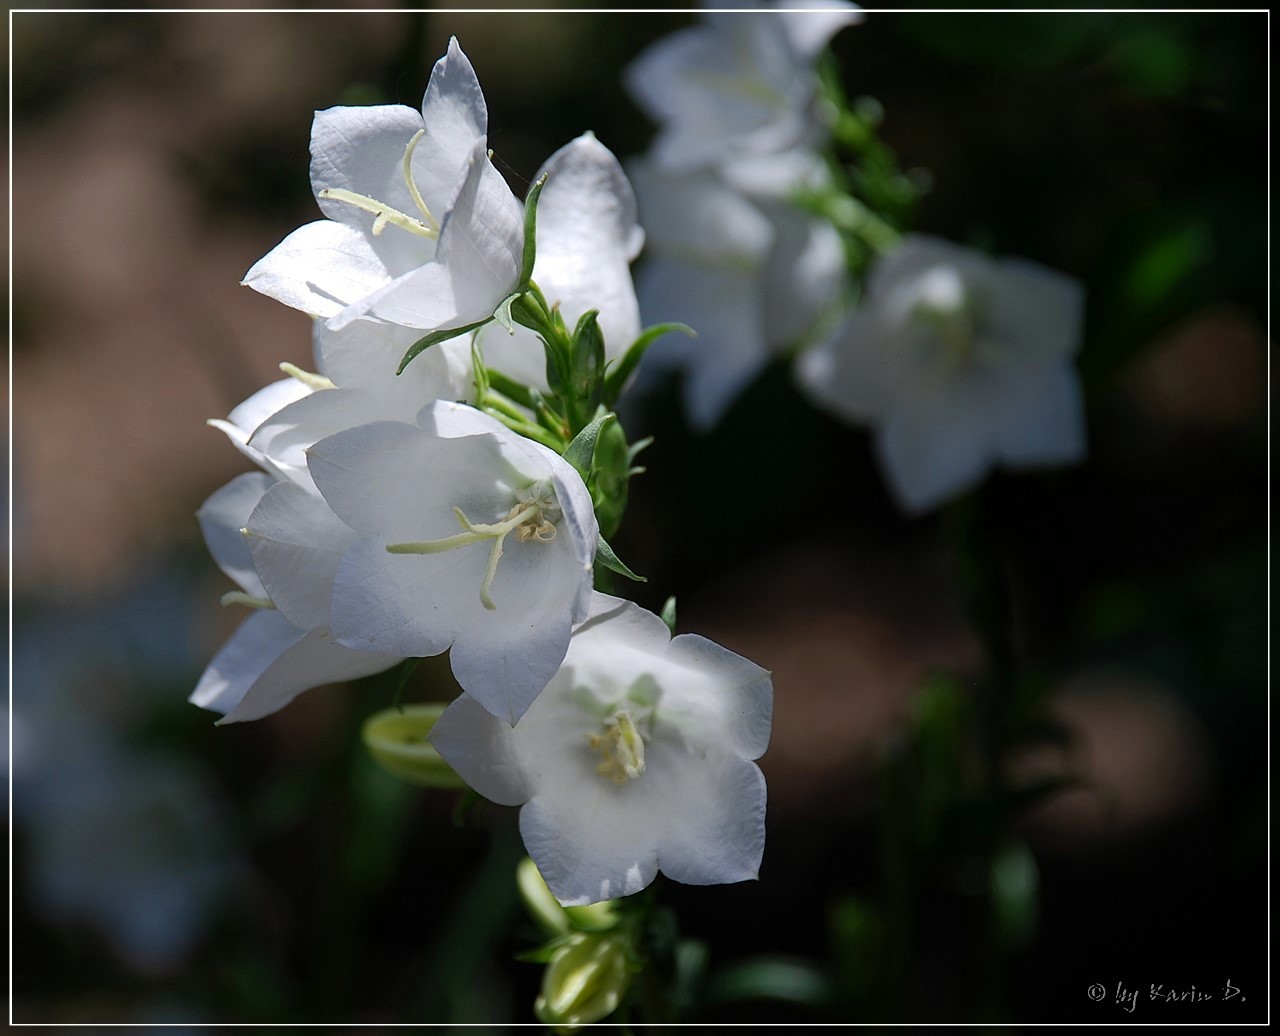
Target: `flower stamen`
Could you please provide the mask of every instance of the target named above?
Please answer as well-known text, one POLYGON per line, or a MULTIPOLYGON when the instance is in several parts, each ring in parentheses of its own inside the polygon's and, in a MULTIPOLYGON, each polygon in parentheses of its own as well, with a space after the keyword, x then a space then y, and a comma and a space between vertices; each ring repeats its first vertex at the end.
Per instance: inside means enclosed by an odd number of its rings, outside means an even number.
POLYGON ((490 592, 507 536, 515 531, 519 542, 551 543, 557 536, 555 521, 561 513, 553 494, 547 487, 537 484, 517 491, 517 502, 502 521, 495 523, 479 523, 471 521, 459 507, 453 507, 454 516, 464 532, 434 540, 389 544, 384 548, 390 554, 428 554, 445 552, 489 540, 493 540, 480 591, 481 602, 488 611, 497 609, 490 592))

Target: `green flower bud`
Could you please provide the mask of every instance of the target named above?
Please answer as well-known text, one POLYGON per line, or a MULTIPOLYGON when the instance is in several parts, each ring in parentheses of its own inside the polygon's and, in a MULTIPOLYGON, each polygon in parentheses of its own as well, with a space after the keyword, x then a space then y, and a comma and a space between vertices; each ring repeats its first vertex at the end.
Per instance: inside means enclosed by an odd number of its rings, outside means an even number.
POLYGON ((632 973, 628 960, 626 939, 621 934, 576 933, 556 954, 544 973, 541 993, 535 1001, 535 1016, 545 1024, 553 1025, 562 1032, 603 1019, 618 1008, 629 989, 632 973))
POLYGON ((425 738, 446 708, 446 703, 431 703, 389 708, 374 714, 365 721, 362 732, 363 742, 374 760, 386 771, 407 782, 421 786, 466 790, 467 786, 425 738))
POLYGON ((566 935, 572 931, 591 932, 603 932, 618 925, 619 917, 616 901, 605 901, 581 906, 563 907, 551 893, 532 859, 525 856, 517 866, 517 884, 526 908, 547 935, 552 937, 566 935))

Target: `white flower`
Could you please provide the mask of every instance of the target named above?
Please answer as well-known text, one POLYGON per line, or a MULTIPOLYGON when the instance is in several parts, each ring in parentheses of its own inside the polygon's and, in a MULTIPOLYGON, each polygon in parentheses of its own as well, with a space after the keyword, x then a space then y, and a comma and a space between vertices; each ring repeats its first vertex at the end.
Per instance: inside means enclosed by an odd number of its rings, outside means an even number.
MULTIPOLYGON (((423 409, 416 424, 382 421, 351 428, 318 442, 309 452, 310 474, 336 517, 359 534, 336 563, 330 618, 335 642, 346 647, 407 657, 437 654, 451 648, 451 666, 460 684, 487 708, 515 723, 563 660, 572 625, 585 617, 598 534, 592 501, 579 475, 559 456, 469 407, 438 401, 423 409)), ((295 563, 283 549, 276 558, 254 557, 265 585, 289 582, 295 563)), ((314 531, 323 548, 334 542, 323 528, 314 531)))
POLYGON ((502 805, 521 805, 520 828, 527 849, 552 892, 565 905, 584 904, 631 894, 649 885, 660 868, 669 877, 692 885, 734 882, 757 877, 764 847, 765 779, 753 761, 765 752, 771 730, 772 686, 769 672, 704 638, 687 634, 672 639, 663 620, 632 603, 595 593, 589 619, 575 631, 561 669, 515 727, 485 711, 466 693, 448 708, 429 736, 438 751, 477 792, 502 805))
POLYGON ((328 634, 328 604, 336 558, 329 559, 337 543, 354 541, 356 534, 337 521, 313 489, 259 472, 241 474, 206 500, 197 515, 214 561, 241 587, 231 598, 256 608, 209 663, 189 701, 224 715, 220 723, 256 719, 282 708, 302 692, 321 685, 346 681, 379 672, 401 660, 398 655, 354 650, 334 644, 328 634), (272 559, 270 592, 259 576, 255 554, 272 559), (296 564, 285 580, 277 578, 287 560, 296 564), (258 533, 247 542, 242 531, 248 525, 258 533), (289 520, 280 534, 282 513, 289 520))
POLYGON ((805 340, 838 297, 845 280, 845 260, 839 236, 829 223, 808 217, 786 204, 752 200, 708 173, 669 177, 648 162, 639 162, 630 167, 647 231, 648 249, 636 283, 642 311, 647 320, 675 320, 691 326, 699 336, 693 340, 671 334, 653 344, 646 353, 641 376, 648 382, 663 369, 677 368, 685 370, 684 396, 690 424, 703 431, 714 425, 730 404, 772 358, 805 340))
POLYGON ((703 24, 682 30, 656 42, 624 71, 624 82, 637 103, 660 127, 651 153, 660 166, 676 173, 737 163, 813 145, 825 132, 815 109, 817 78, 812 65, 817 54, 840 28, 861 20, 861 11, 851 3, 791 3, 751 12, 706 12, 703 24))
POLYGON ((362 317, 419 329, 453 328, 487 319, 516 286, 523 256, 523 210, 486 154, 487 108, 473 68, 454 39, 434 69, 419 112, 406 106, 335 107, 316 114, 311 137, 311 179, 318 203, 329 218, 307 224, 289 236, 248 271, 244 283, 289 305, 324 318, 335 331, 362 317))
MULTIPOLYGON (((606 360, 617 359, 640 333, 639 312, 629 266, 644 244, 644 233, 636 222, 636 203, 632 188, 615 156, 589 132, 565 145, 546 161, 535 180, 547 176, 537 209, 536 257, 533 278, 551 305, 557 305, 570 331, 585 311, 596 308, 606 347, 606 360)), ((525 384, 546 390, 544 348, 535 333, 517 324, 512 332, 490 323, 478 333, 486 364, 525 384)))
POLYGON ((1069 463, 1084 456, 1085 438, 1081 393, 1072 360, 1081 342, 1084 291, 1078 281, 1023 259, 994 259, 938 239, 908 235, 872 269, 863 304, 828 341, 802 355, 797 367, 799 382, 818 404, 844 418, 874 426, 877 455, 895 496, 904 510, 920 513, 979 481, 995 463, 1016 467, 1069 463))

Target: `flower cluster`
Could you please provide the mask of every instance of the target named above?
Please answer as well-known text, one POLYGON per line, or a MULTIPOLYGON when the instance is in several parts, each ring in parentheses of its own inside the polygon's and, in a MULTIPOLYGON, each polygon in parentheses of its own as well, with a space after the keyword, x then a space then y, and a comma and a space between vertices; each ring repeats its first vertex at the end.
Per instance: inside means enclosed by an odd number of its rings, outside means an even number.
POLYGON ((433 71, 420 111, 395 104, 318 112, 311 133, 311 182, 324 218, 296 230, 251 268, 244 283, 314 317, 315 373, 283 365, 287 374, 214 423, 259 467, 213 494, 198 514, 211 554, 238 587, 223 599, 255 609, 208 666, 191 699, 232 722, 267 716, 309 688, 379 672, 400 661, 447 652, 462 693, 430 729, 436 752, 475 789, 500 804, 524 804, 520 823, 530 854, 563 904, 588 903, 639 891, 661 870, 679 880, 703 885, 755 877, 763 849, 765 787, 755 763, 769 740, 772 694, 768 672, 699 637, 672 637, 663 619, 593 588, 597 566, 629 574, 605 539, 620 522, 635 453, 611 409, 655 334, 642 332, 629 265, 644 243, 631 186, 613 154, 587 133, 549 158, 521 204, 489 158, 486 105, 473 68, 455 40, 433 71))
POLYGON ((838 81, 820 76, 821 52, 837 30, 862 19, 854 6, 831 0, 804 12, 787 3, 751 11, 708 11, 702 24, 658 41, 629 68, 625 79, 633 97, 659 126, 650 153, 632 167, 651 243, 638 282, 642 312, 663 312, 698 328, 701 340, 693 351, 666 339, 651 351, 650 376, 665 368, 683 370, 686 408, 692 427, 708 430, 772 357, 796 355, 797 385, 817 405, 839 417, 874 428, 876 454, 896 502, 908 513, 924 512, 978 482, 994 464, 1021 467, 1071 463, 1084 453, 1083 409, 1072 358, 1081 343, 1083 294, 1077 282, 1027 261, 993 258, 935 239, 900 232, 918 188, 892 168, 892 154, 874 138, 875 104, 851 111, 838 81))

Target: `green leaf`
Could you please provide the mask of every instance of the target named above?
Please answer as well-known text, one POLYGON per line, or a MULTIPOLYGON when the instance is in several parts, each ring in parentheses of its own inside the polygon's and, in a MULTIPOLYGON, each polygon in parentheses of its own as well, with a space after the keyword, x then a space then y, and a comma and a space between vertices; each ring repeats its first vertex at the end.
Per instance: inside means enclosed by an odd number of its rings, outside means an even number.
POLYGON ((618 399, 626 382, 640 361, 648 347, 660 337, 670 332, 680 331, 691 337, 697 337, 696 331, 686 325, 674 322, 655 325, 644 330, 629 347, 613 368, 606 374, 603 401, 610 407, 618 399))
POLYGON ((488 323, 491 317, 480 321, 456 328, 437 330, 423 337, 411 345, 404 355, 397 369, 396 374, 401 374, 410 362, 422 352, 435 345, 475 330, 488 323))
POLYGON ((524 222, 524 245, 519 284, 523 287, 531 281, 536 258, 536 213, 539 197, 546 181, 546 173, 530 188, 526 198, 524 222))
POLYGON ((673 595, 668 597, 661 610, 660 617, 667 626, 674 636, 675 632, 677 618, 676 597, 673 595))
POLYGON ((631 580, 639 582, 646 582, 647 578, 634 573, 617 557, 613 550, 604 538, 599 537, 595 560, 604 567, 631 580))
POLYGON ((570 443, 563 454, 564 459, 579 472, 585 482, 590 474, 598 437, 601 429, 608 421, 616 419, 616 414, 601 407, 591 422, 580 431, 570 443))

